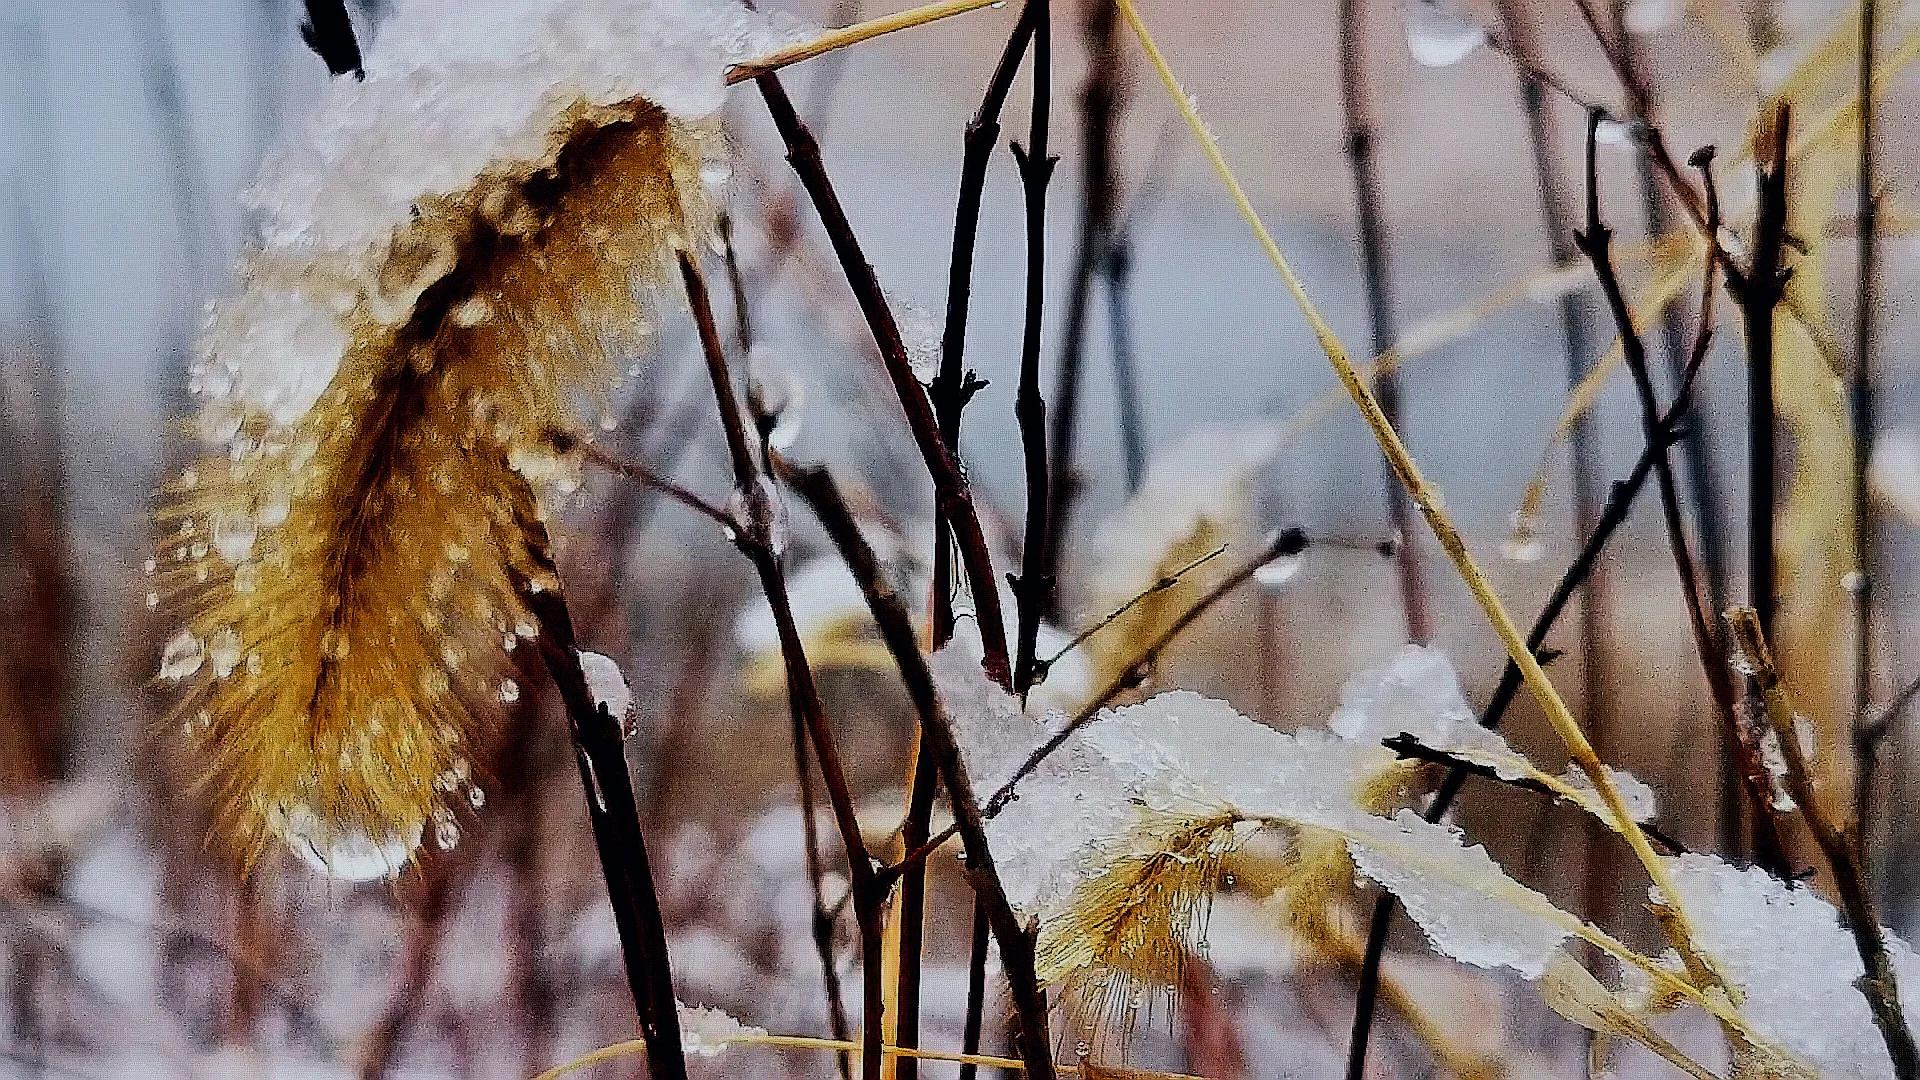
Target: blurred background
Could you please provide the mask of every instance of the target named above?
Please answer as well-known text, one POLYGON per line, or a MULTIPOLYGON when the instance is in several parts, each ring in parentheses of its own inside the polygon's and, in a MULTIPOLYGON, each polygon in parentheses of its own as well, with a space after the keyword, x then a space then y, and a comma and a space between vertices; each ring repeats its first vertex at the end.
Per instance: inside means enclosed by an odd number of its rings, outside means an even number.
MULTIPOLYGON (((252 226, 236 198, 265 152, 329 77, 300 40, 290 0, 5 0, 0 18, 0 581, 8 613, 0 622, 0 1075, 27 1077, 520 1077, 631 1033, 631 1007, 558 712, 531 692, 462 841, 388 882, 332 883, 282 855, 245 878, 203 847, 207 822, 151 681, 164 631, 142 603, 155 484, 191 452, 184 374, 205 301, 223 291, 252 226)), ((1063 155, 1049 210, 1048 391, 1064 354, 1083 361, 1060 627, 1073 632, 1154 579, 1128 557, 1194 540, 1153 534, 1197 502, 1228 552, 1167 597, 1177 607, 1284 525, 1324 538, 1286 582, 1256 583, 1215 608, 1156 668, 1150 683, 1215 693, 1282 729, 1322 723, 1348 675, 1389 655, 1407 636, 1392 563, 1367 549, 1390 536, 1375 445, 1129 40, 1088 48, 1089 0, 1056 4, 1055 149, 1063 155), (1065 340, 1091 192, 1129 273, 1096 259, 1080 343, 1065 340), (1111 88, 1111 191, 1085 182, 1084 87, 1111 88)), ((1197 0, 1144 6, 1262 212, 1348 343, 1401 340, 1404 434, 1518 615, 1529 620, 1578 547, 1569 452, 1550 440, 1569 394, 1560 297, 1589 312, 1583 364, 1602 356, 1613 335, 1585 271, 1556 275, 1512 60, 1484 46, 1443 67, 1416 63, 1450 32, 1392 3, 1363 4, 1358 29, 1396 334, 1375 338, 1348 147, 1336 5, 1197 0), (1533 537, 1515 536, 1513 514, 1541 463, 1549 483, 1533 537)), ((781 683, 749 567, 714 529, 654 495, 596 476, 574 499, 562 534, 584 643, 619 659, 634 687, 638 732, 631 744, 682 997, 783 1033, 826 1031, 781 683)), ((938 339, 962 135, 1015 12, 990 9, 800 66, 788 77, 869 252, 916 342, 938 339)), ((930 499, 863 326, 755 98, 741 93, 726 116, 735 164, 725 185, 767 370, 795 395, 792 455, 832 462, 860 492, 867 520, 926 551, 930 499)), ((1662 793, 1662 827, 1694 847, 1724 847, 1715 729, 1658 516, 1649 496, 1609 548, 1589 629, 1571 614, 1549 642, 1602 752, 1662 793)), ((1138 1061, 1218 1077, 1337 1076, 1344 1060, 1352 977, 1298 957, 1248 909, 1221 906, 1209 956, 1175 1016, 1142 1028, 1138 1061)), ((1734 223, 1751 214, 1747 137, 1757 79, 1771 90, 1856 18, 1836 0, 1790 0, 1756 11, 1722 0, 1639 2, 1631 37, 1676 153, 1717 143, 1734 223)), ((1915 676, 1912 506, 1920 502, 1919 252, 1908 229, 1920 82, 1901 74, 1883 98, 1880 172, 1887 190, 1879 283, 1882 526, 1874 702, 1890 699, 1915 676)), ((1001 150, 986 185, 968 359, 990 382, 967 414, 964 455, 1006 551, 1017 550, 1023 488, 1012 408, 1025 260, 1018 175, 1001 150)), ((804 528, 794 548, 796 587, 876 837, 894 827, 912 724, 896 688, 846 623, 857 609, 804 528)), ((602 442, 719 498, 727 464, 689 326, 675 313, 605 421, 602 442)), ((1829 491, 1795 503, 1795 643, 1834 792, 1849 797, 1847 561, 1822 542, 1850 513, 1829 491)), ((1629 929, 1641 916, 1637 875, 1613 872, 1576 814, 1471 788, 1461 820, 1524 880, 1629 929)), ((1581 1075, 1582 1040, 1523 994, 1430 957, 1409 933, 1389 966, 1464 1041, 1504 1055, 1512 1075, 1581 1075)), ((1695 430, 1716 470, 1718 558, 1740 598, 1745 442, 1742 344, 1725 308, 1695 430)), ((1894 717, 1869 834, 1888 924, 1909 933, 1920 912, 1911 728, 1894 717)), ((1677 327, 1691 327, 1698 258, 1650 246, 1633 146, 1601 145, 1601 179, 1633 296, 1683 271, 1677 327)), ((1852 341, 1852 138, 1844 129, 1809 177, 1836 176, 1834 217, 1797 229, 1836 337, 1852 341)), ((1500 671, 1497 642, 1427 537, 1407 537, 1425 564, 1432 632, 1482 703, 1500 671)), ((1524 0, 1542 64, 1579 95, 1618 104, 1622 90, 1570 1, 1524 0)), ((936 904, 928 962, 928 1045, 957 1046, 967 953, 964 904, 936 904)), ((1590 412, 1588 478, 1602 494, 1642 447, 1631 383, 1610 378, 1590 412)), ((1585 114, 1548 92, 1543 147, 1577 185, 1585 114)), ((710 1076, 833 1076, 831 1057, 758 1054, 724 1058, 710 1076)), ((1379 1076, 1435 1075, 1431 1052, 1385 1020, 1373 1068, 1379 1076)), ((1809 129, 1846 99, 1849 58, 1797 89, 1809 129)), ((1509 722, 1516 742, 1558 767, 1558 743, 1524 701, 1509 722)), ((795 15, 839 25, 886 6, 794 2, 795 15)), ((387 0, 351 5, 364 42, 377 40, 387 0)), ((1025 77, 1007 106, 1006 133, 1026 130, 1025 77)), ((966 887, 944 858, 932 888, 952 900, 966 887)), ((1792 453, 1845 460, 1842 444, 1806 439, 1792 453)), ((1885 41, 1905 41, 1907 12, 1887 10, 1885 41)), ((849 919, 837 955, 854 977, 849 919)), ((593 1075, 645 1075, 633 1060, 593 1075)), ((1492 5, 1461 13, 1498 26, 1492 5)))

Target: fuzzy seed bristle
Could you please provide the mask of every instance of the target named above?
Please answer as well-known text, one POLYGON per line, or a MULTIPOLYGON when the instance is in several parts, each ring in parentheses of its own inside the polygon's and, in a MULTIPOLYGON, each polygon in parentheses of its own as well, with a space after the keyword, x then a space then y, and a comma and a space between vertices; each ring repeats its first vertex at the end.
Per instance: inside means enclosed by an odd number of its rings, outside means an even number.
POLYGON ((219 446, 168 486, 156 590, 175 594, 186 622, 170 644, 160 675, 184 685, 180 713, 211 718, 194 727, 225 842, 251 863, 275 835, 319 849, 358 844, 382 850, 431 826, 441 847, 458 841, 457 815, 481 804, 471 777, 499 714, 514 698, 506 637, 529 623, 510 579, 515 572, 552 587, 525 551, 523 513, 536 496, 566 495, 577 483, 577 466, 556 449, 555 433, 578 433, 578 399, 606 393, 614 370, 609 353, 629 354, 649 325, 641 287, 662 280, 676 250, 699 241, 707 228, 700 177, 702 135, 642 101, 615 107, 580 106, 566 113, 544 160, 498 167, 463 193, 420 199, 413 219, 355 279, 317 261, 288 282, 286 268, 257 257, 246 266, 247 292, 220 312, 199 383, 208 394, 201 427, 219 446), (222 377, 220 349, 262 296, 290 288, 342 298, 340 363, 311 407, 290 416, 222 377))

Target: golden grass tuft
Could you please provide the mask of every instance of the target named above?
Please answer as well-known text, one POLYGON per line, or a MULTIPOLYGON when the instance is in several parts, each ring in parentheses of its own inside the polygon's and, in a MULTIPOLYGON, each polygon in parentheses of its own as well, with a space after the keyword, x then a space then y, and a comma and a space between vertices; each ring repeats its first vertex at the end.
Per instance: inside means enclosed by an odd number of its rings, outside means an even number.
MULTIPOLYGON (((405 842, 430 821, 444 847, 457 839, 461 807, 481 802, 470 776, 500 713, 517 694, 508 653, 534 630, 516 597, 510 571, 556 587, 527 557, 520 522, 536 491, 566 490, 578 399, 612 386, 610 356, 638 344, 649 324, 639 285, 669 280, 675 252, 702 234, 699 137, 647 103, 575 108, 555 132, 544 160, 500 165, 463 193, 428 199, 354 287, 349 344, 326 391, 306 414, 286 425, 257 410, 242 412, 231 450, 208 455, 168 488, 156 589, 180 609, 184 626, 169 644, 162 671, 185 686, 176 720, 192 734, 219 817, 217 842, 252 863, 293 814, 342 841, 405 842)), ((248 275, 286 272, 254 262, 248 275)))

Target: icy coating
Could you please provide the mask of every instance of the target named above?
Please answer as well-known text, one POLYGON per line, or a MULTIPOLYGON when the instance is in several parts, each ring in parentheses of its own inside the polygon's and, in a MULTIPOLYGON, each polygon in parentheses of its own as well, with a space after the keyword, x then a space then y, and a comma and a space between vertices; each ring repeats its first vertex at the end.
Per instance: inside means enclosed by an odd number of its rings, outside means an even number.
MULTIPOLYGON (((336 79, 319 97, 310 116, 264 161, 259 178, 242 200, 259 222, 260 241, 246 289, 214 307, 195 390, 267 412, 281 425, 299 418, 326 389, 352 334, 347 324, 366 273, 387 258, 388 241, 413 219, 422 200, 464 192, 485 174, 550 160, 555 132, 570 110, 645 99, 681 121, 708 117, 722 102, 727 66, 812 37, 805 25, 788 17, 751 12, 730 0, 508 0, 480 5, 451 0, 405 0, 386 21, 366 58, 366 80, 336 79)), ((224 421, 217 415, 208 424, 216 435, 224 421)))
MULTIPOLYGON (((1865 1000, 1854 984, 1865 968, 1835 908, 1808 888, 1787 886, 1756 868, 1740 869, 1712 856, 1689 854, 1665 859, 1681 904, 1694 918, 1695 939, 1742 995, 1740 1013, 1754 1027, 1810 1062, 1825 1080, 1869 1080, 1890 1075, 1886 1047, 1865 1000)), ((1911 1003, 1920 988, 1920 959, 1905 942, 1883 930, 1910 1026, 1920 1021, 1911 1003)))
MULTIPOLYGON (((1022 912, 1043 921, 1069 910, 1077 887, 1127 852, 1145 812, 1197 815, 1228 809, 1275 823, 1326 830, 1343 837, 1360 871, 1398 894, 1438 949, 1461 961, 1485 967, 1510 967, 1537 978, 1574 923, 1544 897, 1512 880, 1477 846, 1467 846, 1458 832, 1406 812, 1389 819, 1362 808, 1363 793, 1398 760, 1373 737, 1377 731, 1441 732, 1469 716, 1449 662, 1436 650, 1409 649, 1350 683, 1339 714, 1339 735, 1318 731, 1284 734, 1248 719, 1224 702, 1181 690, 1104 712, 1021 782, 1016 797, 988 826, 989 839, 1008 898, 1022 912)), ((994 790, 1064 717, 1037 720, 981 675, 977 667, 948 650, 936 657, 936 673, 978 791, 994 790)))

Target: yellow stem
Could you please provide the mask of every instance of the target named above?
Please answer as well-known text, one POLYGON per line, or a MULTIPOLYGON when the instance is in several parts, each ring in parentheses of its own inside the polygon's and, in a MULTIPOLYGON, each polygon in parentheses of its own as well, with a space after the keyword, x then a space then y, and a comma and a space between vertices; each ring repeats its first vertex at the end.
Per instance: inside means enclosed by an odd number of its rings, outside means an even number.
POLYGON ((726 73, 726 84, 733 85, 830 52, 895 32, 988 7, 999 6, 1005 0, 938 0, 912 9, 863 21, 849 26, 828 31, 818 37, 733 66, 726 73))
POLYGON ((1675 899, 1678 895, 1663 864, 1627 808, 1617 788, 1561 696, 1557 692, 1443 508, 1441 495, 1428 483, 1351 360, 1346 349, 1316 306, 1244 191, 1213 137, 1140 17, 1133 0, 1115 0, 1118 7, 1241 215, 1282 279, 1336 373, 1369 426, 1389 464, 1482 609, 1575 763, 1586 773, 1610 815, 1666 903, 1661 921, 1665 931, 1700 982, 1716 979, 1693 943, 1690 925, 1675 899))
MULTIPOLYGON (((859 1054, 862 1046, 856 1042, 811 1037, 747 1033, 718 1040, 720 1047, 756 1046, 859 1054)), ((1024 1072, 1024 1064, 1016 1059, 993 1056, 924 1049, 910 1049, 885 1044, 881 1050, 886 1057, 909 1057, 917 1059, 976 1065, 1024 1072)), ((534 1080, 553 1080, 593 1065, 628 1056, 645 1054, 644 1040, 633 1039, 601 1047, 539 1074, 534 1080)), ((1205 1078, 1182 1073, 1134 1073, 1145 1080, 1207 1080, 1205 1078)), ((1078 1074, 1085 1071, 1075 1066, 1061 1066, 1062 1073, 1078 1074)))

